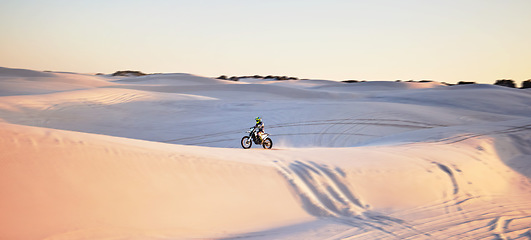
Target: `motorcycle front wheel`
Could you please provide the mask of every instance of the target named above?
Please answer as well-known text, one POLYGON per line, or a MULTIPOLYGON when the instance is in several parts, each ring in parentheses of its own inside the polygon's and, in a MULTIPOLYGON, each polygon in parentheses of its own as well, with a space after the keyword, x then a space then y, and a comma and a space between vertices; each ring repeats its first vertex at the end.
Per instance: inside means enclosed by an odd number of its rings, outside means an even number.
POLYGON ((244 136, 241 140, 241 145, 244 149, 248 149, 252 146, 252 142, 250 138, 248 137, 250 136, 244 136))
POLYGON ((271 149, 273 145, 273 143, 271 139, 270 138, 266 138, 263 142, 262 145, 264 149, 271 149))

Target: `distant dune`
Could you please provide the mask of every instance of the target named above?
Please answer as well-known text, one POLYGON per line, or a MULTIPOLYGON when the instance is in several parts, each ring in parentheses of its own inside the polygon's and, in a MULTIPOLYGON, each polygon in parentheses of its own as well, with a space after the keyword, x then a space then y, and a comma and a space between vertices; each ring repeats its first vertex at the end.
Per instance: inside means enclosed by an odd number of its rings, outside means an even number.
POLYGON ((47 72, 18 69, 0 68, 0 213, 0 239, 326 239, 529 239, 531 233, 531 90, 481 84, 450 86, 436 82, 368 82, 350 83, 322 80, 286 80, 243 78, 234 81, 179 73, 138 76, 118 76, 47 72), (264 150, 260 145, 244 151, 239 142, 258 116, 262 117, 274 144, 272 150, 264 150))

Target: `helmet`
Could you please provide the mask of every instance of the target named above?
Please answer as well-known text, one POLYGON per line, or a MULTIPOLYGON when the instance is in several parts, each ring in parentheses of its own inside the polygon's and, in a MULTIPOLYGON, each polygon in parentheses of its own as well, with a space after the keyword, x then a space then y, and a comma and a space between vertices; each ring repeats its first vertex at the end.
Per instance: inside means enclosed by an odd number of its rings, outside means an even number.
POLYGON ((261 118, 260 117, 256 117, 255 119, 257 123, 260 123, 261 122, 261 118))

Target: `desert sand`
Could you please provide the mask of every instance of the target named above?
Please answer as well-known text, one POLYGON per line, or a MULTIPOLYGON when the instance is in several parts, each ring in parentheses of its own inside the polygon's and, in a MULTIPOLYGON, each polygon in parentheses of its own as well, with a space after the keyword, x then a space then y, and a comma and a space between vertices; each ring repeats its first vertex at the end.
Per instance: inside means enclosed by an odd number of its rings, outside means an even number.
POLYGON ((322 80, 298 80, 280 81, 248 78, 237 81, 221 80, 181 73, 127 77, 0 68, 0 239, 44 239, 48 240, 119 239, 531 239, 531 91, 484 84, 448 86, 435 82, 370 82, 350 83, 322 80), (240 141, 257 116, 262 117, 274 143, 271 151, 255 146, 247 150, 241 148, 240 141))

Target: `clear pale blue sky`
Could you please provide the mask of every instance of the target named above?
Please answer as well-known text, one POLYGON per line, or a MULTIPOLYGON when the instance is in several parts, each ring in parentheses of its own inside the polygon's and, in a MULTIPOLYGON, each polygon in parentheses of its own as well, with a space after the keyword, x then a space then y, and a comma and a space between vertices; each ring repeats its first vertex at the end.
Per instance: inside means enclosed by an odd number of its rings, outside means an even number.
POLYGON ((148 72, 186 72, 205 76, 271 74, 337 80, 354 79, 365 80, 428 79, 450 82, 465 80, 492 83, 497 79, 510 78, 518 82, 531 78, 531 0, 304 0, 221 0, 96 0, 86 1, 64 0, 0 0, 0 66, 6 67, 90 73, 102 72, 107 73, 127 69, 148 72))

